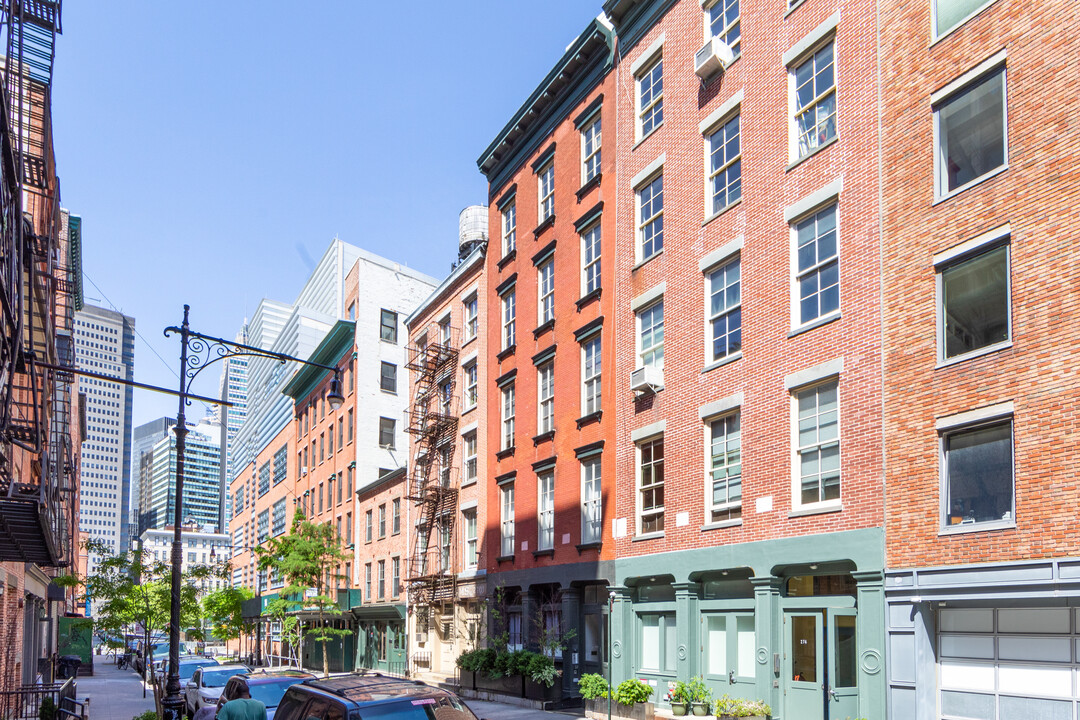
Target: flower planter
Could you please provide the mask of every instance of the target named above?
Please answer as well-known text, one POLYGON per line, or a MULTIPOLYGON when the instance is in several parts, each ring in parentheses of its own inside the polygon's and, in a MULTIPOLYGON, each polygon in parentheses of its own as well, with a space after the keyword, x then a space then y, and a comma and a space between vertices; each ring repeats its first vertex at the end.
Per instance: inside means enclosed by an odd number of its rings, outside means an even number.
POLYGON ((693 716, 704 716, 708 715, 709 708, 709 704, 705 702, 693 702, 692 705, 693 716))
MULTIPOLYGON (((638 703, 631 706, 618 704, 612 701, 611 708, 611 718, 619 717, 623 720, 655 720, 654 707, 652 702, 638 703)), ((608 702, 606 698, 598 698, 591 700, 584 700, 586 717, 592 720, 608 720, 608 702)))
POLYGON ((732 715, 727 714, 717 715, 718 720, 770 720, 771 716, 758 715, 747 717, 742 718, 732 715))
POLYGON ((672 701, 670 704, 673 716, 686 716, 688 709, 688 703, 676 702, 672 701))

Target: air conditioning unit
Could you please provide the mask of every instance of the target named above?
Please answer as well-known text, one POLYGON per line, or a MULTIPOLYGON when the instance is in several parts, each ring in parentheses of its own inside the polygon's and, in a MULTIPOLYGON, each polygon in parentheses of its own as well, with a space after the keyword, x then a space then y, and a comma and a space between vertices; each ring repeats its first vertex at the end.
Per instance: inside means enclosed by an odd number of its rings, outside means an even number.
POLYGON ((730 46, 719 37, 713 36, 695 55, 695 73, 704 80, 723 70, 734 61, 734 53, 730 46))
POLYGON ((646 366, 632 371, 631 378, 631 389, 636 392, 655 392, 664 387, 663 369, 652 366, 646 366))
POLYGON ((302 477, 307 475, 308 470, 306 466, 302 466, 301 468, 300 466, 300 476, 302 477))

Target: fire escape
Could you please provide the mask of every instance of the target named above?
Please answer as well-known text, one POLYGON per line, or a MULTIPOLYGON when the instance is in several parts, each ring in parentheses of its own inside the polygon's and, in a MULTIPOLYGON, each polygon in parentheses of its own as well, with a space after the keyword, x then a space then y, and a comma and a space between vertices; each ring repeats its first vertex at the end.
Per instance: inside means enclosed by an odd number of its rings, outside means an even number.
POLYGON ((5 44, 2 91, 4 113, 0 113, 0 293, 0 475, 0 560, 26 561, 46 566, 62 566, 72 563, 78 433, 72 430, 72 377, 44 367, 71 364, 73 352, 71 332, 77 295, 71 292, 78 283, 72 272, 79 262, 60 209, 51 126, 51 85, 56 35, 61 31, 61 0, 0 0, 0 28, 5 44))
POLYGON ((410 603, 426 612, 433 606, 454 601, 456 594, 455 549, 454 527, 458 501, 458 490, 454 459, 458 419, 455 393, 458 353, 455 329, 446 324, 433 324, 416 345, 410 346, 407 367, 415 374, 415 394, 409 415, 408 430, 415 438, 409 497, 417 506, 420 518, 409 561, 408 576, 410 603))

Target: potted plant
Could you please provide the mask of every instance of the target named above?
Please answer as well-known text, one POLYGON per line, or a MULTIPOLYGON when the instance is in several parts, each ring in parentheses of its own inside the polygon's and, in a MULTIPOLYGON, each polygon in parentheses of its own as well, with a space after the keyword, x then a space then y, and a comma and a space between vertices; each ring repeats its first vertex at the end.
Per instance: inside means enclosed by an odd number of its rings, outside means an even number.
POLYGON ((750 700, 736 699, 725 695, 716 702, 716 715, 721 720, 733 720, 737 718, 752 718, 760 720, 767 720, 771 715, 771 707, 762 700, 750 700))
POLYGON ((635 720, 653 720, 654 714, 653 704, 649 700, 653 691, 650 684, 640 679, 632 678, 621 682, 614 692, 613 698, 619 706, 618 716, 635 720))
POLYGON ((670 705, 673 715, 678 716, 686 716, 690 702, 690 695, 687 684, 684 681, 668 682, 668 692, 665 698, 670 705))
POLYGON ((606 717, 606 707, 611 694, 610 686, 602 675, 595 673, 582 674, 578 682, 579 691, 584 701, 587 717, 606 717))
POLYGON ((709 701, 711 697, 711 692, 704 682, 702 676, 691 679, 686 685, 694 716, 704 716, 709 714, 709 701))

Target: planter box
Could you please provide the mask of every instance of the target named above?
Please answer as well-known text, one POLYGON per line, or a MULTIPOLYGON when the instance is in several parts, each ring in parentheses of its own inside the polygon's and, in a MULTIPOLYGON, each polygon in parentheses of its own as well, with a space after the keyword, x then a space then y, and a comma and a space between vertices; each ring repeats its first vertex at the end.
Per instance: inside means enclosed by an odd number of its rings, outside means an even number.
POLYGON ((559 677, 550 688, 519 675, 496 678, 491 678, 483 674, 459 670, 460 687, 478 691, 492 693, 547 702, 552 702, 561 699, 561 684, 559 677))
MULTIPOLYGON (((652 702, 638 703, 632 706, 622 705, 612 701, 611 708, 612 719, 617 717, 623 720, 654 720, 654 706, 652 702)), ((584 700, 586 715, 591 720, 607 720, 608 714, 608 703, 607 699, 584 700)))
POLYGON ((724 714, 717 716, 719 720, 770 720, 771 716, 763 716, 759 715, 741 718, 731 715, 724 714))

